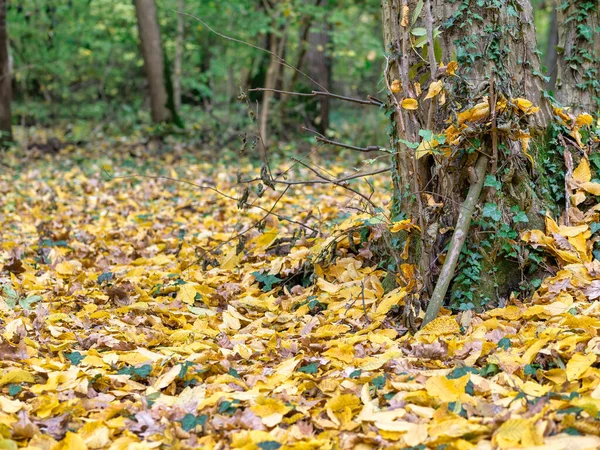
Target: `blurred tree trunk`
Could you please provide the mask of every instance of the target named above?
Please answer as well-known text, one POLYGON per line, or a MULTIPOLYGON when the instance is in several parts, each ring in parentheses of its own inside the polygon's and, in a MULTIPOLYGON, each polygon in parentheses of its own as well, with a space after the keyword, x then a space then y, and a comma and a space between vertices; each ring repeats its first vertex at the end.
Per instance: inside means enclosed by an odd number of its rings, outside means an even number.
POLYGON ((269 135, 269 129, 268 125, 271 108, 271 103, 274 97, 272 90, 277 88, 282 72, 282 66, 280 62, 285 50, 287 31, 287 26, 288 22, 279 29, 271 33, 270 37, 269 50, 274 53, 277 57, 271 56, 264 86, 266 90, 263 93, 263 99, 260 112, 260 135, 264 145, 259 148, 264 149, 268 147, 269 135))
POLYGON ((181 80, 182 74, 183 51, 185 26, 183 13, 185 10, 185 0, 178 0, 178 8, 179 14, 177 14, 177 27, 176 44, 173 79, 173 92, 175 108, 178 112, 180 110, 182 94, 181 80))
MULTIPOLYGON (((412 143, 422 142, 421 136, 444 134, 450 120, 454 123, 458 112, 486 101, 491 94, 489 76, 495 74, 494 97, 511 99, 523 96, 541 109, 529 117, 530 133, 543 132, 552 117, 551 110, 543 96, 544 82, 539 74, 541 66, 536 50, 536 39, 532 8, 529 0, 505 0, 482 2, 478 0, 451 2, 444 0, 382 0, 382 11, 385 52, 389 55, 386 74, 388 88, 395 90, 389 97, 393 123, 392 146, 395 150, 392 174, 394 189, 391 217, 409 217, 419 229, 403 232, 401 238, 404 242, 401 263, 409 263, 418 270, 413 276, 418 280, 415 296, 425 300, 429 298, 440 270, 440 258, 450 239, 448 231, 456 226, 469 185, 475 184, 472 178, 477 159, 490 156, 491 164, 484 164, 483 169, 495 173, 500 165, 514 169, 527 202, 522 200, 524 210, 538 215, 534 205, 540 205, 535 192, 530 192, 528 181, 531 177, 527 170, 530 156, 525 155, 517 140, 503 142, 504 153, 494 154, 499 145, 493 145, 490 135, 483 135, 471 154, 463 150, 450 157, 438 151, 418 158, 412 143), (442 102, 439 97, 424 99, 432 81, 443 82, 446 102, 442 102), (439 68, 453 60, 459 64, 455 76, 439 68), (405 100, 418 102, 418 110, 400 108, 400 103, 405 100)), ((470 233, 468 228, 455 233, 470 233)), ((469 234, 470 243, 478 241, 469 234)))
POLYGON ((558 75, 556 93, 556 99, 564 106, 571 107, 573 112, 580 112, 597 113, 600 109, 600 5, 598 1, 567 0, 558 9, 559 38, 558 75))
POLYGON ((545 61, 547 72, 550 79, 548 83, 547 89, 553 91, 555 87, 558 73, 557 63, 558 59, 558 53, 557 49, 558 43, 558 28, 557 11, 553 4, 550 26, 548 32, 548 40, 545 61))
MULTIPOLYGON (((313 25, 308 35, 308 49, 305 58, 304 66, 308 75, 323 87, 329 90, 331 82, 331 73, 332 63, 330 55, 330 27, 326 19, 319 24, 313 25)), ((329 127, 329 113, 330 97, 322 96, 318 99, 319 109, 318 118, 313 119, 315 126, 320 133, 324 134, 329 127)))
POLYGON ((11 103, 12 94, 11 83, 9 44, 7 33, 6 12, 7 0, 0 0, 0 145, 4 145, 12 140, 11 103))
POLYGON ((152 119, 155 123, 165 122, 171 120, 171 113, 168 108, 168 96, 165 83, 164 58, 161 40, 160 28, 158 23, 155 0, 135 0, 135 6, 142 51, 149 89, 151 103, 152 119))

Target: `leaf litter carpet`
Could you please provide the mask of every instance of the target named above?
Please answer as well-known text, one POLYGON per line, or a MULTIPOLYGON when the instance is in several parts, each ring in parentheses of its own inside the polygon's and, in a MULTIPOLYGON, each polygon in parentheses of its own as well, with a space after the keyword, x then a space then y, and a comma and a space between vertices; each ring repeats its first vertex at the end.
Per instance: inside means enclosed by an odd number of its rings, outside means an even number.
MULTIPOLYGON (((230 169, 172 157, 146 162, 120 158, 100 143, 93 157, 70 147, 58 155, 31 160, 14 170, 3 170, 0 180, 0 360, 0 449, 63 449, 339 449, 413 448, 452 449, 527 448, 572 450, 600 448, 600 336, 600 264, 590 254, 599 207, 571 210, 572 226, 561 226, 548 217, 546 230, 530 231, 522 239, 546 251, 557 272, 529 299, 510 299, 507 306, 478 314, 468 311, 452 316, 449 311, 413 336, 398 324, 409 284, 387 292, 381 285, 386 273, 373 262, 369 238, 349 244, 347 230, 361 230, 374 221, 354 208, 360 204, 343 190, 305 186, 282 197, 272 211, 325 231, 318 237, 299 233, 300 225, 271 216, 241 239, 234 237, 261 219, 266 212, 255 207, 239 212, 235 202, 211 190, 152 178, 107 179, 102 163, 110 173, 155 175, 168 166, 165 175, 216 187, 234 198, 241 194, 230 169)), ((585 159, 572 175, 571 188, 580 199, 590 195, 591 176, 585 159)), ((269 210, 281 193, 268 189, 257 204, 269 210)), ((379 186, 373 199, 383 204, 390 192, 379 186)), ((20 161, 10 153, 3 160, 16 167, 20 161)))

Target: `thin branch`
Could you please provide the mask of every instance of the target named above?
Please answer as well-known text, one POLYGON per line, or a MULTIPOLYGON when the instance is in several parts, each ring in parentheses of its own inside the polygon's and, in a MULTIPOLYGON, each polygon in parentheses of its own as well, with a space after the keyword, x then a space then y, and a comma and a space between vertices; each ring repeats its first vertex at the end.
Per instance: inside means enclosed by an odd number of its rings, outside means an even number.
POLYGON ((318 136, 316 138, 317 141, 336 146, 356 151, 363 152, 369 152, 376 151, 387 152, 385 148, 378 146, 359 147, 347 144, 342 143, 325 138, 318 136))
POLYGON ((323 96, 337 99, 349 102, 367 105, 381 106, 385 104, 378 99, 369 96, 366 100, 334 94, 329 92, 317 91, 313 91, 310 93, 306 93, 291 91, 267 88, 252 88, 247 90, 250 92, 272 92, 281 94, 286 95, 290 95, 306 97, 310 97, 323 96))
POLYGON ((377 209, 377 207, 370 198, 366 196, 360 192, 352 188, 347 185, 332 179, 326 177, 316 170, 305 163, 295 158, 292 159, 300 165, 302 165, 314 173, 320 178, 329 182, 337 186, 339 186, 354 193, 362 198, 366 201, 375 209, 377 209))
MULTIPOLYGON (((212 186, 199 184, 183 179, 176 179, 171 177, 165 176, 137 175, 121 176, 115 177, 110 174, 103 168, 104 173, 112 180, 125 179, 145 178, 159 180, 163 180, 187 184, 197 188, 210 190, 218 194, 227 199, 239 202, 238 198, 229 195, 212 186)), ((298 221, 286 217, 273 212, 261 206, 245 202, 244 205, 252 208, 256 208, 261 210, 267 212, 281 220, 296 224, 313 232, 318 232, 318 230, 298 221)))
POLYGON ((267 210, 266 214, 256 221, 246 229, 218 245, 216 248, 211 251, 212 254, 230 242, 242 236, 254 228, 264 220, 270 215, 274 215, 273 210, 289 189, 288 185, 282 192, 273 204, 271 208, 267 210))

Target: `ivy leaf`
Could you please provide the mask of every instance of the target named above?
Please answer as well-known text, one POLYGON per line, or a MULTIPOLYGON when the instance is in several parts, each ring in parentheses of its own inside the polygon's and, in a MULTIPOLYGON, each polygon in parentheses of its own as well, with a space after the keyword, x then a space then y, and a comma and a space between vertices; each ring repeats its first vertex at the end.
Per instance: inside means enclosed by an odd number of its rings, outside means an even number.
POLYGON ((312 374, 317 373, 318 369, 319 366, 317 362, 315 362, 308 365, 302 367, 297 371, 300 372, 310 374, 312 374))
POLYGON ((75 352, 67 353, 62 354, 74 365, 79 365, 85 357, 85 356, 80 353, 81 352, 73 351, 75 352))
POLYGON ((482 216, 485 218, 490 218, 495 221, 499 221, 502 217, 502 214, 498 208, 497 204, 489 202, 485 204, 482 212, 482 216))
POLYGON ((498 348, 505 350, 508 350, 512 345, 512 344, 509 338, 503 338, 498 341, 498 348))
POLYGON ((30 310, 32 309, 33 304, 42 300, 42 297, 38 295, 31 295, 33 296, 28 296, 28 297, 19 301, 19 304, 23 309, 30 310))
POLYGON ((262 450, 277 450, 283 446, 279 443, 275 441, 264 441, 257 444, 262 450))
POLYGON ((528 223, 529 221, 527 214, 523 211, 519 211, 516 215, 513 216, 513 221, 516 223, 528 223))
POLYGON ((498 181, 495 176, 491 175, 487 175, 484 182, 484 186, 487 187, 491 187, 497 190, 501 190, 502 186, 501 182, 498 181))
POLYGON ((255 278, 257 282, 263 284, 262 291, 267 292, 273 289, 273 285, 282 281, 281 279, 276 276, 267 273, 263 273, 257 271, 251 273, 255 278))

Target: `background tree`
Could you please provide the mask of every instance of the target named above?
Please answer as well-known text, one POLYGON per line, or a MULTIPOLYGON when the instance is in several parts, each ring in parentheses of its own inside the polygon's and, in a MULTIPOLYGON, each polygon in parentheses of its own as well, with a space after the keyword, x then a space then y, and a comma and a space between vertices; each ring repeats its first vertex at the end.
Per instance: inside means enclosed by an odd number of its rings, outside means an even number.
POLYGON ((559 29, 558 58, 558 73, 556 97, 559 102, 577 112, 597 112, 600 108, 600 6, 598 1, 590 0, 584 1, 566 0, 557 8, 559 29))
POLYGON ((7 32, 6 13, 6 0, 0 0, 0 144, 4 144, 12 140, 12 126, 11 103, 12 94, 11 83, 9 44, 7 32))
POLYGON ((160 29, 157 18, 156 6, 154 0, 135 0, 136 11, 141 47, 148 84, 151 104, 152 118, 154 122, 164 122, 168 121, 173 117, 168 107, 168 95, 165 82, 165 60, 163 52, 160 29))
POLYGON ((181 85, 182 69, 184 45, 185 22, 183 12, 185 12, 185 0, 178 0, 178 11, 182 13, 177 15, 177 31, 175 47, 176 46, 173 79, 173 92, 175 108, 178 112, 181 106, 181 85))

